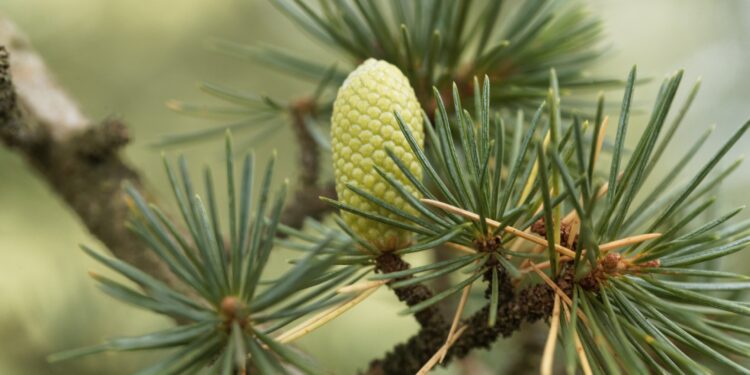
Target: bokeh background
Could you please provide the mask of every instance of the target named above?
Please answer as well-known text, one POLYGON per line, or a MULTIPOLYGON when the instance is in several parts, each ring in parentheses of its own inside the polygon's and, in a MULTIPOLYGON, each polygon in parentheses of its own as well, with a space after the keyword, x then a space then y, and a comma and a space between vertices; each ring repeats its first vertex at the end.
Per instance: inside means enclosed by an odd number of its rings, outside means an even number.
MULTIPOLYGON (((203 97, 194 89, 197 80, 217 82, 286 98, 311 89, 309 83, 287 78, 273 71, 205 51, 204 42, 212 36, 241 42, 276 44, 330 61, 337 58, 327 47, 310 43, 308 38, 264 0, 63 0, 1 0, 0 12, 14 20, 24 30, 57 76, 92 119, 112 117, 125 119, 135 135, 135 143, 126 149, 127 155, 163 197, 168 197, 158 150, 149 145, 166 134, 214 126, 210 122, 182 117, 167 110, 164 101, 175 98, 197 101, 203 97)), ((0 374, 127 374, 149 359, 140 354, 106 355, 50 367, 43 357, 56 350, 94 343, 108 336, 141 333, 170 322, 117 303, 97 292, 85 273, 90 269, 103 270, 77 250, 79 242, 102 247, 63 204, 29 171, 17 155, 0 148, 0 374)), ((750 2, 697 0, 627 1, 591 1, 591 10, 604 20, 612 50, 591 72, 624 78, 632 64, 638 64, 640 75, 656 78, 653 83, 637 87, 635 100, 647 110, 662 76, 682 67, 687 70, 680 97, 684 98, 691 84, 701 75, 703 87, 662 166, 664 172, 684 151, 679 148, 712 123, 718 127, 699 159, 706 157, 737 127, 750 116, 750 2)), ((328 326, 300 341, 301 345, 337 374, 353 374, 395 343, 409 336, 417 328, 410 317, 395 316, 400 306, 390 293, 382 292, 328 326)), ((255 147, 262 160, 275 148, 280 149, 280 178, 295 175, 295 147, 286 127, 255 147)), ((745 165, 718 190, 724 209, 748 203, 750 165, 745 165)), ((184 151, 196 169, 204 164, 219 166, 221 142, 210 142, 167 150, 173 155, 184 151)), ((507 341, 480 355, 500 365, 514 354, 512 344, 507 341)), ((726 266, 736 271, 750 271, 749 257, 740 255, 726 266)), ((633 139, 645 121, 645 113, 632 119, 630 135, 633 139)), ((750 147, 750 137, 737 144, 733 157, 750 147)), ((619 91, 607 94, 612 104, 620 98, 619 91)), ((617 105, 611 104, 608 113, 616 115, 617 105)), ((283 254, 277 258, 280 266, 286 260, 283 254)))

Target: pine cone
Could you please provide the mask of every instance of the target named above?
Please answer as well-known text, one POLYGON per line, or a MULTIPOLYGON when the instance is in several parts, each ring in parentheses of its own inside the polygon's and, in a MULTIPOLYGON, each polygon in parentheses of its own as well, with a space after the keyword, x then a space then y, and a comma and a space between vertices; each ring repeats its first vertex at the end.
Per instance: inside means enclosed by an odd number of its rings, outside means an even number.
MULTIPOLYGON (((348 183, 360 188, 398 208, 413 213, 413 208, 373 168, 377 166, 401 181, 415 197, 418 193, 392 160, 387 156, 386 149, 391 149, 413 174, 421 178, 421 168, 398 125, 394 112, 398 112, 422 148, 424 135, 421 110, 415 94, 407 79, 398 68, 384 61, 368 59, 349 75, 339 90, 333 108, 331 132, 336 189, 340 201, 358 209, 396 219, 400 217, 376 205, 347 188, 348 183)), ((344 211, 343 216, 346 223, 359 235, 384 252, 407 246, 411 237, 409 232, 350 213, 344 211)))

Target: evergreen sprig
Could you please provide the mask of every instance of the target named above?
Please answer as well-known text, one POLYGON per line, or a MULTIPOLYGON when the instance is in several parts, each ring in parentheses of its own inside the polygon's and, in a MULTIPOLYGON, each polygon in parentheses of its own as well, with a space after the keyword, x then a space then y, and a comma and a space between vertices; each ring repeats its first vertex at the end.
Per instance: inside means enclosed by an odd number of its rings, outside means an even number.
POLYGON ((176 348, 174 352, 138 374, 180 374, 210 367, 218 374, 234 374, 251 369, 262 374, 278 374, 290 372, 292 368, 307 374, 322 374, 307 356, 276 341, 278 330, 311 313, 347 301, 348 297, 332 292, 337 286, 346 284, 353 274, 346 269, 335 269, 336 253, 326 255, 323 249, 337 245, 332 237, 323 242, 276 280, 261 280, 272 252, 286 191, 286 184, 271 197, 271 181, 274 159, 270 160, 264 170, 259 197, 253 204, 254 157, 250 154, 245 155, 241 175, 235 175, 231 137, 227 134, 226 159, 228 218, 225 224, 229 233, 222 231, 218 204, 210 169, 205 169, 205 199, 198 194, 188 173, 185 158, 179 158, 179 175, 165 158, 165 165, 183 220, 181 224, 175 223, 156 206, 148 204, 132 185, 126 188, 133 205, 134 217, 128 225, 187 287, 183 292, 174 289, 122 261, 108 257, 84 246, 84 252, 138 286, 132 286, 92 272, 93 277, 104 292, 123 302, 176 319, 181 326, 136 337, 113 338, 100 345, 53 355, 52 360, 62 360, 103 351, 125 351, 176 348))
MULTIPOLYGON (((217 127, 165 137, 159 144, 168 145, 202 140, 221 135, 226 127, 235 131, 257 129, 248 141, 249 145, 277 130, 284 121, 303 128, 324 149, 330 148, 326 129, 330 118, 334 89, 340 86, 351 68, 369 58, 384 60, 399 67, 409 79, 421 104, 430 116, 438 109, 431 89, 436 86, 443 96, 449 97, 453 81, 464 98, 475 96, 472 89, 473 77, 486 75, 492 84, 492 110, 521 108, 533 113, 539 100, 547 98, 547 72, 555 67, 563 93, 592 91, 622 86, 621 80, 590 77, 585 70, 607 50, 602 38, 603 30, 600 20, 591 14, 582 3, 553 0, 533 0, 519 3, 433 0, 404 2, 399 0, 380 2, 356 0, 320 0, 313 2, 294 0, 270 0, 274 5, 316 41, 343 56, 347 63, 324 63, 275 46, 255 46, 220 40, 210 42, 210 48, 228 55, 261 64, 289 75, 313 81, 315 86, 309 93, 292 100, 282 100, 208 83, 201 84, 199 89, 227 104, 218 106, 169 101, 168 107, 184 114, 234 122, 217 127)), ((564 109, 565 116, 573 114, 564 109)))
MULTIPOLYGON (((737 162, 717 173, 714 169, 750 126, 750 121, 739 128, 685 184, 675 182, 676 173, 665 176, 649 194, 641 194, 650 175, 679 127, 696 89, 667 129, 669 113, 682 77, 681 71, 664 80, 651 115, 634 149, 626 157, 624 141, 629 124, 636 74, 634 67, 628 78, 612 154, 607 166, 599 159, 608 119, 595 126, 578 118, 563 120, 557 77, 553 69, 547 98, 527 125, 521 112, 511 134, 502 116, 490 117, 490 83, 487 77, 475 98, 476 117, 464 109, 455 85, 453 116, 448 114, 438 90, 434 90, 439 109, 435 126, 426 126, 431 141, 427 151, 421 149, 401 120, 401 129, 425 172, 424 181, 412 174, 392 152, 388 153, 424 199, 417 199, 394 177, 378 168, 381 177, 399 191, 418 215, 399 209, 352 185, 350 189, 396 216, 399 220, 357 210, 342 203, 334 203, 338 208, 413 232, 417 239, 412 246, 395 252, 401 254, 441 247, 469 252, 439 262, 371 277, 375 280, 398 280, 390 284, 394 289, 455 274, 459 281, 428 299, 410 305, 403 313, 417 313, 480 281, 486 284, 490 327, 497 321, 497 311, 512 300, 500 301, 499 290, 514 288, 508 282, 520 285, 513 294, 545 284, 558 307, 546 312, 565 349, 567 371, 574 374, 579 367, 586 373, 706 373, 708 365, 734 372, 750 373, 736 358, 750 356, 750 348, 741 338, 750 308, 735 299, 738 292, 749 289, 748 276, 715 270, 709 261, 741 251, 750 243, 750 225, 746 222, 728 224, 742 206, 714 219, 705 215, 716 200, 705 196, 737 166, 737 162)), ((706 135, 698 138, 690 153, 697 151, 705 142, 706 135)), ((685 170, 684 159, 673 170, 685 170)), ((456 342, 462 351, 467 342, 456 342)))
MULTIPOLYGON (((390 185, 412 209, 404 210, 350 182, 348 189, 391 215, 386 216, 323 197, 333 207, 413 233, 414 243, 391 252, 378 249, 334 216, 335 227, 310 219, 304 230, 279 223, 286 188, 269 198, 273 160, 265 170, 259 199, 252 208, 253 158, 246 157, 237 189, 231 142, 227 141, 228 236, 221 228, 211 172, 205 172, 205 201, 197 195, 181 158, 178 173, 165 164, 183 219, 179 225, 129 187, 135 214, 130 226, 187 287, 187 292, 174 290, 135 268, 84 247, 88 254, 135 283, 137 288, 94 274, 102 290, 125 302, 177 319, 183 326, 139 337, 113 339, 103 344, 54 356, 58 360, 105 350, 178 349, 142 373, 178 373, 210 367, 226 375, 250 368, 264 374, 285 373, 289 366, 306 373, 319 373, 308 359, 284 345, 327 323, 387 284, 406 305, 401 314, 413 314, 422 327, 413 337, 370 365, 374 373, 414 373, 464 355, 522 329, 522 323, 546 319, 551 327, 541 366, 549 374, 558 344, 564 350, 565 372, 590 374, 750 372, 741 361, 750 356, 747 325, 750 307, 738 297, 750 287, 750 277, 717 269, 715 260, 743 250, 750 242, 750 221, 733 221, 741 207, 715 217, 709 213, 717 200, 707 195, 739 165, 739 160, 720 170, 716 168, 750 126, 744 123, 686 182, 678 182, 711 132, 698 136, 683 158, 662 177, 655 173, 697 92, 697 83, 683 106, 674 113, 673 104, 683 72, 673 74, 663 81, 649 118, 633 149, 626 148, 638 71, 633 67, 625 81, 586 79, 583 69, 600 54, 600 24, 579 5, 545 0, 521 2, 512 12, 500 2, 319 0, 315 5, 299 0, 273 0, 276 5, 318 41, 333 46, 353 64, 374 56, 401 67, 414 87, 423 108, 427 141, 423 149, 398 113, 393 113, 425 177, 418 176, 391 150, 385 150, 411 186, 377 165, 372 173, 390 185), (605 87, 616 84, 625 88, 610 155, 601 157, 609 120, 605 115, 602 95, 594 113, 561 100, 570 90, 605 87), (304 256, 276 280, 261 279, 275 245, 301 251, 304 256), (424 250, 450 252, 446 258, 412 268, 403 258, 424 250), (464 310, 473 286, 484 287, 484 307, 468 315, 464 310), (462 293, 453 321, 445 321, 436 305, 462 293), (448 286, 433 294, 426 285, 439 278, 449 280, 448 286), (309 319, 289 329, 291 323, 310 315, 309 319)), ((218 41, 214 47, 227 53, 265 63, 318 83, 312 94, 294 101, 279 101, 210 84, 200 88, 230 105, 217 108, 173 102, 171 107, 188 114, 238 120, 235 131, 287 115, 322 148, 330 147, 323 130, 331 112, 330 88, 341 85, 347 69, 321 64, 276 48, 259 48, 218 41)), ((224 131, 224 127, 168 139, 166 143, 201 140, 224 131)))
MULTIPOLYGON (((609 164, 599 160, 608 121, 601 113, 590 116, 601 123, 564 118, 556 72, 551 72, 548 94, 528 123, 521 109, 512 120, 491 112, 491 82, 487 76, 474 97, 474 117, 466 108, 455 85, 451 113, 437 88, 434 93, 438 108, 434 124, 427 122, 428 147, 422 150, 397 113, 393 113, 425 174, 424 180, 414 175, 393 152, 387 152, 421 197, 417 199, 396 177, 377 167, 375 172, 396 190, 414 210, 404 211, 352 184, 348 188, 399 219, 366 212, 329 199, 335 207, 415 233, 415 242, 404 249, 383 253, 350 230, 338 217, 336 229, 308 219, 305 231, 279 224, 284 188, 271 203, 269 188, 273 159, 266 168, 255 213, 251 214, 252 156, 246 157, 238 191, 235 181, 231 142, 227 142, 228 241, 221 230, 210 171, 205 172, 206 204, 196 195, 183 158, 179 164, 179 178, 169 163, 165 164, 182 214, 186 235, 157 208, 147 204, 135 189, 129 188, 136 215, 130 226, 190 289, 188 294, 171 289, 133 267, 85 248, 87 253, 140 286, 136 288, 94 274, 103 290, 122 301, 181 320, 185 325, 140 337, 112 339, 104 344, 53 356, 57 360, 108 350, 140 350, 180 347, 143 373, 173 373, 210 366, 227 373, 250 367, 264 373, 281 373, 290 365, 310 374, 317 371, 304 356, 284 345, 315 329, 367 298, 382 285, 388 285, 408 305, 401 313, 414 315, 423 327, 406 345, 398 346, 381 361, 372 362, 388 371, 417 372, 415 364, 433 366, 433 356, 456 357, 521 329, 521 322, 549 318, 551 329, 543 367, 554 358, 556 335, 564 350, 566 371, 603 374, 656 372, 705 373, 711 368, 750 373, 736 358, 750 355, 742 336, 750 307, 736 299, 737 293, 750 289, 750 277, 714 269, 712 260, 743 250, 750 241, 750 222, 729 223, 741 207, 713 219, 705 215, 716 200, 705 196, 737 166, 737 162, 717 173, 714 169, 750 126, 747 122, 684 184, 658 182, 656 189, 643 195, 641 191, 681 123, 692 97, 667 127, 670 110, 683 74, 679 72, 664 80, 648 122, 631 152, 624 152, 637 73, 634 67, 628 78, 609 164), (486 307, 466 317, 461 303, 452 325, 442 319, 435 305, 460 292, 464 301, 473 284, 484 284, 486 307), (274 244, 301 251, 306 255, 276 280, 260 280, 274 244), (437 248, 457 255, 412 268, 400 257, 437 248), (435 294, 423 286, 441 276, 459 280, 435 294), (290 329, 290 323, 315 312, 312 318, 290 329), (635 205, 645 195, 649 205, 635 205), (353 284, 369 274, 368 282, 353 284)), ((667 177, 672 180, 685 168, 683 159, 667 177)), ((698 150, 706 140, 702 135, 691 149, 698 150)))

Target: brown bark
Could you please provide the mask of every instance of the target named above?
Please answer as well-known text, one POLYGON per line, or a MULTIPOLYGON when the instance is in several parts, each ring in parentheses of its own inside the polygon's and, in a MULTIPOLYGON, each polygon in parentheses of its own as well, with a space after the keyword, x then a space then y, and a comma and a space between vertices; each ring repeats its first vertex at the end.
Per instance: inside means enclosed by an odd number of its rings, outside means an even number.
POLYGON ((336 198, 335 185, 331 182, 320 185, 319 180, 321 172, 321 149, 305 126, 305 121, 315 113, 315 103, 307 99, 302 99, 293 104, 290 109, 292 120, 291 126, 298 146, 298 166, 299 172, 297 180, 297 187, 292 202, 285 207, 281 220, 284 224, 296 228, 301 228, 306 217, 320 219, 325 214, 331 211, 332 206, 322 201, 319 197, 336 198))
MULTIPOLYGON (((464 357, 476 349, 483 348, 487 349, 501 337, 508 337, 520 329, 524 323, 532 323, 549 318, 553 308, 555 291, 546 284, 537 284, 515 291, 510 278, 502 267, 497 267, 500 274, 500 290, 496 324, 492 327, 488 327, 490 305, 488 304, 462 321, 468 327, 446 354, 443 365, 447 365, 451 360, 464 357)), ((405 342, 397 345, 382 358, 372 361, 366 374, 371 375, 387 374, 392 375, 416 373, 440 348, 444 343, 450 327, 446 324, 440 325, 435 324, 421 329, 405 342)), ((570 297, 575 284, 572 266, 564 270, 555 282, 570 297)))
MULTIPOLYGON (((403 302, 408 306, 414 306, 433 297, 433 292, 426 285, 420 284, 416 284, 397 288, 391 288, 399 300, 403 302)), ((376 258, 376 272, 383 273, 388 273, 397 272, 409 269, 411 266, 399 256, 391 253, 384 253, 376 258)), ((438 306, 433 305, 414 314, 415 318, 421 327, 445 327, 447 323, 441 311, 438 306)), ((390 281, 389 285, 395 282, 409 279, 413 276, 407 276, 390 281)))
POLYGON ((0 138, 5 146, 22 156, 38 174, 68 205, 92 234, 102 241, 115 256, 173 286, 180 284, 153 252, 149 251, 124 225, 130 209, 129 202, 122 188, 123 182, 129 181, 147 196, 139 173, 124 160, 119 151, 129 140, 127 128, 122 122, 109 120, 99 123, 92 122, 82 114, 74 100, 57 84, 41 58, 13 23, 0 16, 0 138))

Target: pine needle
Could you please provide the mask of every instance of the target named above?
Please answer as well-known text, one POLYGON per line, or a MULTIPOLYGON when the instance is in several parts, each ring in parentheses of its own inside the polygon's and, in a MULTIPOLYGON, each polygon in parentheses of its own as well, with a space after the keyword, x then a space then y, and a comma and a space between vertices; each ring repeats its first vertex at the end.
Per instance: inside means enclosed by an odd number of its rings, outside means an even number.
POLYGON ((605 244, 599 246, 600 251, 605 252, 615 249, 639 243, 654 239, 660 237, 662 233, 649 233, 645 234, 637 235, 609 242, 605 244))
POLYGON ((379 286, 364 291, 356 297, 337 306, 335 306, 316 315, 291 330, 284 333, 276 338, 277 341, 284 344, 294 341, 306 335, 330 321, 334 319, 363 301, 379 289, 379 286))
MULTIPOLYGON (((468 219, 477 221, 481 219, 477 214, 451 205, 446 203, 430 199, 421 199, 422 202, 462 216, 468 219)), ((505 226, 504 229, 505 232, 542 246, 548 246, 548 242, 544 239, 538 236, 530 234, 516 228, 509 226, 505 226)), ((574 257, 575 253, 573 250, 557 244, 555 246, 556 251, 563 255, 574 257)), ((503 226, 500 222, 490 219, 486 219, 487 224, 496 228, 503 226)))
POLYGON ((373 288, 381 286, 392 280, 390 279, 386 279, 384 280, 378 280, 349 285, 342 287, 337 290, 337 293, 341 294, 345 294, 359 292, 373 288))
MULTIPOLYGON (((446 344, 453 341, 453 337, 455 334, 469 296, 472 284, 468 284, 464 289, 461 297, 456 311, 454 315, 453 319, 448 335, 446 339, 446 344)), ((446 355, 447 351, 444 351, 438 362, 442 363, 446 355)))
MULTIPOLYGON (((574 333, 575 348, 578 356, 581 363, 581 367, 584 375, 593 375, 593 373, 584 348, 576 330, 574 333)), ((570 311, 567 305, 563 305, 563 309, 566 317, 566 321, 570 323, 571 321, 570 311)))
POLYGON ((465 253, 472 254, 476 254, 476 250, 468 247, 466 246, 451 242, 447 242, 446 241, 445 246, 465 253))
MULTIPOLYGON (((520 198, 520 202, 524 202, 530 193, 533 186, 533 183, 536 179, 538 172, 539 165, 535 163, 532 168, 531 172, 522 191, 520 198)), ((551 139, 551 134, 549 129, 543 141, 543 149, 546 151, 551 139)))
POLYGON ((608 116, 605 116, 602 122, 601 131, 600 130, 599 136, 597 140, 597 148, 595 154, 594 159, 595 163, 597 161, 603 146, 604 138, 605 136, 608 123, 608 116))
POLYGON ((430 371, 438 364, 441 357, 445 355, 450 348, 460 337, 469 326, 464 325, 456 331, 452 338, 452 340, 445 343, 430 359, 417 373, 416 375, 426 375, 430 371))
MULTIPOLYGON (((578 214, 575 209, 571 209, 571 210, 562 220, 562 224, 569 224, 573 222, 573 220, 578 218, 578 214)), ((599 199, 606 195, 608 191, 609 183, 607 182, 601 186, 597 191, 595 198, 599 199)), ((541 207, 534 213, 537 214, 543 209, 543 206, 539 206, 541 207)), ((623 175, 623 172, 620 172, 617 179, 619 180, 623 175)))
POLYGON ((552 375, 553 371, 554 355, 557 344, 557 337, 560 324, 560 296, 555 294, 554 305, 551 320, 550 328, 542 358, 540 373, 542 375, 552 375))
POLYGON ((568 233, 567 241, 566 245, 570 248, 572 248, 576 238, 578 236, 580 229, 580 220, 576 217, 568 223, 567 223, 570 227, 570 229, 568 233))

